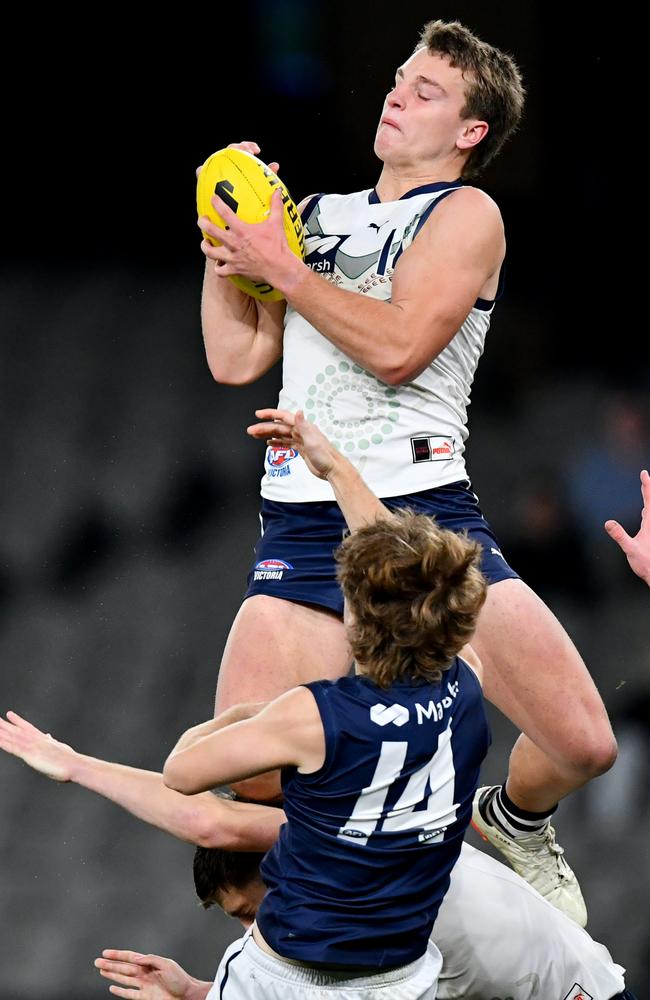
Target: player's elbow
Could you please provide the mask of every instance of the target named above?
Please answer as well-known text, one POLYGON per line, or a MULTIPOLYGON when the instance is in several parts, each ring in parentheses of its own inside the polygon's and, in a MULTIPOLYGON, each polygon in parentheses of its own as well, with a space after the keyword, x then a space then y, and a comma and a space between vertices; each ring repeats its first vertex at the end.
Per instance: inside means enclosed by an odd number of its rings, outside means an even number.
POLYGON ((209 366, 211 374, 215 382, 223 385, 234 386, 241 386, 250 384, 256 380, 258 376, 247 369, 242 367, 236 367, 230 366, 221 360, 217 360, 213 361, 209 360, 209 366))
POLYGON ((242 359, 232 362, 222 359, 208 360, 210 371, 213 378, 219 384, 238 387, 252 384, 261 378, 277 361, 277 356, 259 357, 246 360, 242 359))
POLYGON ((389 370, 381 378, 385 384, 396 388, 407 384, 413 382, 426 366, 420 366, 404 365, 399 368, 389 370))
POLYGON ((381 359, 380 365, 375 373, 386 385, 397 387, 412 382, 431 364, 452 338, 453 332, 446 323, 440 322, 433 331, 429 326, 424 330, 405 320, 405 326, 408 331, 408 338, 400 345, 396 345, 390 353, 386 352, 381 359))
POLYGON ((397 387, 407 383, 420 372, 414 372, 412 363, 410 358, 406 352, 396 352, 390 356, 384 356, 374 372, 379 379, 386 385, 397 387))
POLYGON ((191 842, 200 847, 209 848, 219 848, 225 850, 236 850, 239 846, 238 828, 235 821, 228 816, 215 816, 214 810, 195 809, 188 825, 191 832, 191 842))
POLYGON ((413 382, 432 361, 433 357, 424 360, 417 356, 410 354, 406 354, 394 360, 390 366, 386 366, 383 371, 379 376, 384 383, 393 387, 398 387, 413 382))
POLYGON ((187 795, 194 794, 198 789, 192 786, 191 775, 187 773, 186 767, 172 754, 165 763, 163 770, 163 781, 166 786, 174 791, 187 795))

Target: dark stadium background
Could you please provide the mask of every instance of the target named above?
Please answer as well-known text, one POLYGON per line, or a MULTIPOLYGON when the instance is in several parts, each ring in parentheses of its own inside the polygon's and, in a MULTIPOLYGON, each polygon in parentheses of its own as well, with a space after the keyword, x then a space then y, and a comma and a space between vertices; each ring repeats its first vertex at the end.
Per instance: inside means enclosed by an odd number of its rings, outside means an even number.
MULTIPOLYGON (((557 825, 590 907, 590 930, 629 971, 627 984, 638 991, 650 975, 647 824, 650 681, 650 596, 600 529, 601 485, 616 483, 607 512, 636 530, 640 505, 637 473, 649 454, 647 333, 632 318, 641 303, 619 235, 620 219, 633 211, 625 197, 625 106, 613 27, 571 5, 408 1, 401 4, 280 1, 180 9, 14 12, 4 40, 15 66, 5 70, 0 353, 3 407, 0 561, 0 712, 12 708, 82 752, 157 770, 181 730, 210 714, 219 656, 240 598, 254 540, 261 448, 244 436, 255 407, 276 401, 279 367, 255 386, 239 389, 215 385, 204 362, 199 323, 202 260, 194 210, 194 169, 209 153, 233 140, 256 139, 266 160, 277 159, 295 200, 316 191, 347 191, 373 186, 379 171, 371 146, 383 95, 426 19, 458 17, 486 39, 516 55, 530 95, 523 126, 481 182, 502 207, 509 241, 506 296, 496 311, 471 405, 469 463, 473 483, 510 559, 565 622, 592 670, 616 726, 622 751, 615 769, 559 808, 557 825)), ((193 898, 190 849, 76 786, 57 786, 6 755, 1 757, 0 999, 91 1000, 108 994, 91 961, 106 946, 169 954, 200 978, 211 978, 225 945, 239 928, 220 914, 202 912, 193 898)), ((501 780, 515 732, 494 713, 494 744, 484 771, 486 781, 501 780)), ((560 690, 557 711, 570 712, 571 690, 560 690)))

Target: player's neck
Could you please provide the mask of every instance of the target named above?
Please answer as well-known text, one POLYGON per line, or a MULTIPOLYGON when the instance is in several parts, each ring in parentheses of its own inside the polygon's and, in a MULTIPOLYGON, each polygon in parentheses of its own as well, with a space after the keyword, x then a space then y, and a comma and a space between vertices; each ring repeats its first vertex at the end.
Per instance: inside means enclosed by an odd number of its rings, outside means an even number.
POLYGON ((380 177, 375 189, 380 202, 397 201, 411 190, 430 184, 445 182, 451 183, 458 180, 460 176, 460 169, 458 164, 445 163, 436 168, 426 170, 393 168, 384 164, 380 177))

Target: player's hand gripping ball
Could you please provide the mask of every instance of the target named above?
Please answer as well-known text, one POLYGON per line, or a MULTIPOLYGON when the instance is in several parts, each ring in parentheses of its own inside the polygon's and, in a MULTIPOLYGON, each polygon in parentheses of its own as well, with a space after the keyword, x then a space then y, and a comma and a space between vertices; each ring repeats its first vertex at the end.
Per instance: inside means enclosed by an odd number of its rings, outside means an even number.
MULTIPOLYGON (((238 148, 224 148, 209 156, 199 173, 197 183, 197 209, 200 216, 206 216, 218 227, 225 229, 226 224, 210 202, 215 193, 246 223, 258 223, 264 221, 269 215, 272 195, 277 188, 281 191, 285 234, 290 248, 297 257, 304 260, 304 235, 301 217, 285 186, 276 174, 263 162, 252 154, 238 148)), ((278 301, 285 296, 266 282, 258 282, 236 275, 229 275, 230 280, 245 293, 263 301, 278 301)), ((205 232, 204 237, 216 247, 221 244, 205 232)))

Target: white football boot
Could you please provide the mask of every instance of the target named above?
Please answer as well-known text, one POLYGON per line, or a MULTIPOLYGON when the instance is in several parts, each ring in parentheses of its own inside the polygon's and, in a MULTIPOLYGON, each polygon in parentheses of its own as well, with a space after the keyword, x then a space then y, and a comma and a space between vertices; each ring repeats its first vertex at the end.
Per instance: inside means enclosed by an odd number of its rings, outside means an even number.
POLYGON ((572 919, 581 927, 585 927, 587 922, 587 911, 576 876, 564 858, 564 850, 556 843, 554 828, 549 824, 541 832, 514 839, 484 819, 478 804, 487 801, 499 786, 485 786, 478 789, 474 796, 472 824, 482 838, 490 843, 505 856, 513 869, 542 895, 545 899, 572 919))

